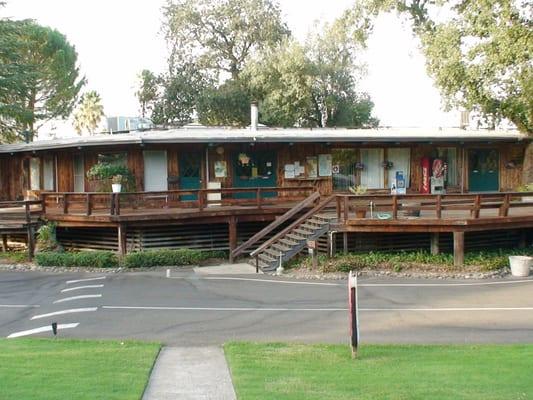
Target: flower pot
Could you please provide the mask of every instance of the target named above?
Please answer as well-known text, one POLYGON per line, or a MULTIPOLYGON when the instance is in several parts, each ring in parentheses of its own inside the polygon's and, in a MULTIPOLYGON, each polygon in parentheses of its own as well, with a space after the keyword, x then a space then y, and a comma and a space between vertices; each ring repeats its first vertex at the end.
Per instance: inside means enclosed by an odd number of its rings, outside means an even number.
POLYGON ((509 261, 511 269, 512 276, 522 277, 526 277, 529 275, 531 266, 533 265, 533 257, 527 256, 509 256, 509 261))
POLYGON ((121 192, 122 185, 119 183, 117 184, 113 183, 112 186, 112 192, 116 193, 121 192))
POLYGON ((366 218, 367 209, 356 209, 355 211, 357 219, 358 218, 366 218))

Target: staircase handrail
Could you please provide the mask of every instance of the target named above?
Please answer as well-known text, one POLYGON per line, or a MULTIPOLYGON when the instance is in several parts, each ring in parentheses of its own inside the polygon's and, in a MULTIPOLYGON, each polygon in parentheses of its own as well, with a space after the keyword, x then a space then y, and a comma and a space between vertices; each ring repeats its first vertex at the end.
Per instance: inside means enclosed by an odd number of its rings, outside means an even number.
POLYGON ((255 234, 249 239, 236 248, 232 252, 232 258, 235 258, 256 243, 261 239, 268 234, 273 230, 288 220, 296 215, 302 210, 312 205, 316 200, 320 198, 320 192, 313 192, 312 194, 303 200, 281 216, 268 225, 260 231, 255 234))
POLYGON ((262 244, 261 246, 249 254, 253 257, 257 256, 259 253, 268 247, 282 237, 288 233, 307 219, 323 209, 333 201, 337 196, 335 195, 331 195, 323 201, 303 215, 287 227, 275 235, 270 239, 262 244))

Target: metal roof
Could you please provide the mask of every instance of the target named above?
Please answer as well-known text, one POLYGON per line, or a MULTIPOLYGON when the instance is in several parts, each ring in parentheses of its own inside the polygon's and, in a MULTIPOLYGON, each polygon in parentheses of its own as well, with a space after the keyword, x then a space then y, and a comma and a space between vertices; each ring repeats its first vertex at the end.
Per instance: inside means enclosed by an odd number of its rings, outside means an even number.
POLYGON ((0 145, 0 153, 7 153, 81 147, 102 146, 131 144, 184 143, 244 143, 248 142, 267 143, 277 142, 294 143, 303 142, 342 143, 439 142, 515 141, 528 140, 528 136, 517 131, 466 130, 455 128, 389 128, 367 129, 348 129, 320 128, 316 129, 300 128, 264 128, 260 127, 254 131, 248 128, 200 127, 187 127, 178 129, 162 130, 155 130, 122 134, 101 134, 93 136, 83 136, 37 141, 28 144, 24 143, 0 145))

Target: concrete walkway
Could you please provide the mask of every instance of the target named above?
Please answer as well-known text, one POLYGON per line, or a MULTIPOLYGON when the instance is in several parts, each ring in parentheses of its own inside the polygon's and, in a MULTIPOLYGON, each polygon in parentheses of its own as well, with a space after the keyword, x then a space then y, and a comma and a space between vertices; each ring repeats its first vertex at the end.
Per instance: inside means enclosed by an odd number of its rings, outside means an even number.
POLYGON ((236 398, 227 364, 222 349, 218 347, 164 347, 160 353, 151 375, 143 400, 235 400, 236 398))
POLYGON ((241 275, 250 274, 252 275, 263 274, 263 272, 256 273, 255 267, 247 263, 238 263, 230 264, 228 263, 215 266, 197 267, 194 268, 194 272, 198 275, 241 275))

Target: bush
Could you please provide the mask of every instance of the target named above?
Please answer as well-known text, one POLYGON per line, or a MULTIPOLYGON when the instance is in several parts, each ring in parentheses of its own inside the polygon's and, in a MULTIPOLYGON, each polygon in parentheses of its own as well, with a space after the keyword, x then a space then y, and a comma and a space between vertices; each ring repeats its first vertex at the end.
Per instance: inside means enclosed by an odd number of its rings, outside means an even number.
POLYGON ((138 268, 164 266, 172 266, 195 265, 209 258, 221 258, 225 256, 224 252, 203 251, 188 249, 178 249, 176 250, 153 250, 136 252, 127 254, 124 260, 124 266, 131 268, 138 268))
POLYGON ((61 248, 56 236, 56 224, 52 222, 43 225, 38 229, 37 234, 37 248, 41 251, 53 251, 61 248))
POLYGON ((35 255, 35 260, 38 265, 43 266, 70 267, 85 267, 108 268, 119 267, 119 262, 115 252, 105 251, 83 251, 81 252, 40 252, 35 255))

